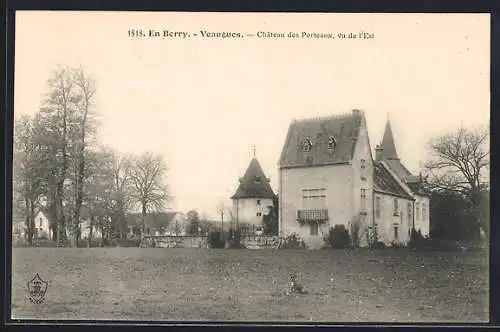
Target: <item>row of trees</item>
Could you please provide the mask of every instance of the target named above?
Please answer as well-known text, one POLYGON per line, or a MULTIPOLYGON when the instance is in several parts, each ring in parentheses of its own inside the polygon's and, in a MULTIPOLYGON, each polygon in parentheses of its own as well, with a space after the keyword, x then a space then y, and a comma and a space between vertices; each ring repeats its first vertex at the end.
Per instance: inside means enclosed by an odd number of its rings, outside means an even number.
POLYGON ((66 233, 70 234, 70 242, 72 246, 77 246, 80 234, 81 212, 84 207, 91 215, 91 233, 94 226, 101 227, 102 233, 120 237, 125 233, 125 213, 131 209, 140 208, 143 216, 143 229, 146 214, 152 210, 162 210, 169 199, 168 189, 164 182, 164 178, 167 168, 163 158, 148 152, 138 156, 122 154, 98 144, 98 114, 95 109, 96 93, 96 82, 81 68, 58 67, 47 81, 48 92, 42 100, 40 108, 34 116, 25 115, 15 120, 14 128, 13 179, 13 216, 23 216, 28 241, 31 245, 35 230, 35 211, 40 208, 45 208, 52 223, 50 227, 58 244, 66 241, 66 233))

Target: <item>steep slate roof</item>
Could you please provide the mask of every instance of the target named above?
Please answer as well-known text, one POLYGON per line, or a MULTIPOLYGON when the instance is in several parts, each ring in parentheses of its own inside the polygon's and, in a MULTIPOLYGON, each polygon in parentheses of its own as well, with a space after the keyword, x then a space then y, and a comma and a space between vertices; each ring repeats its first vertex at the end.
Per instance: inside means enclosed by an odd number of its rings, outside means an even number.
POLYGON ((235 194, 230 199, 249 198, 270 198, 274 199, 275 195, 269 183, 269 179, 265 175, 260 164, 256 158, 254 157, 251 161, 244 175, 240 180, 240 183, 237 189, 235 194))
POLYGON ((381 193, 388 194, 412 200, 414 199, 401 187, 397 181, 385 167, 381 162, 374 162, 374 190, 381 193))
POLYGON ((320 117, 302 120, 293 120, 289 127, 286 139, 279 162, 279 167, 284 168, 325 165, 334 164, 347 163, 352 159, 362 121, 363 115, 361 111, 353 110, 352 113, 327 117, 320 117), (330 136, 333 136, 336 142, 336 146, 333 152, 328 149, 328 140, 330 136), (311 149, 307 152, 303 151, 302 147, 303 143, 309 137, 312 143, 311 149))
POLYGON ((397 177, 409 187, 412 193, 425 196, 429 196, 429 194, 423 185, 422 180, 420 176, 415 176, 404 166, 400 160, 395 147, 394 139, 390 123, 388 119, 385 129, 382 141, 380 147, 382 148, 381 155, 378 161, 384 161, 390 169, 391 171, 395 173, 397 177))
POLYGON ((399 160, 399 158, 396 149, 393 135, 390 123, 391 122, 387 121, 382 141, 381 146, 383 149, 382 153, 383 159, 395 160, 399 160))
MULTIPOLYGON (((145 223, 147 227, 156 229, 164 227, 162 228, 167 228, 178 212, 158 212, 156 213, 147 213, 145 223)), ((142 225, 142 213, 130 213, 132 214, 127 214, 126 219, 126 225, 142 225)))

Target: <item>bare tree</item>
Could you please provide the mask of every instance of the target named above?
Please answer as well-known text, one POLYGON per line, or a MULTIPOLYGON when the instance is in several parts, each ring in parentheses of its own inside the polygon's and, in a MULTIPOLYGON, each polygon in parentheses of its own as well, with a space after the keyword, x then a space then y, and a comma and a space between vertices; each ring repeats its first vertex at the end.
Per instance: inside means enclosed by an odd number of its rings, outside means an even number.
POLYGON ((72 246, 76 247, 78 243, 80 222, 80 212, 84 198, 84 192, 83 187, 86 176, 85 171, 85 157, 88 135, 94 134, 93 118, 95 114, 93 112, 93 106, 96 92, 95 81, 85 73, 81 67, 77 69, 71 69, 73 82, 76 91, 75 98, 76 107, 74 116, 76 125, 75 135, 73 143, 72 159, 73 163, 73 183, 74 191, 72 236, 71 238, 72 246))
POLYGON ((35 220, 35 210, 39 205, 39 201, 43 193, 44 182, 43 151, 42 146, 38 143, 34 127, 34 119, 24 116, 15 122, 14 129, 14 143, 13 166, 14 202, 22 201, 24 205, 24 213, 28 242, 31 246, 33 237, 36 233, 35 220))
POLYGON ((144 236, 145 228, 145 221, 148 212, 155 211, 159 211, 163 209, 170 198, 167 187, 164 183, 164 178, 167 168, 162 156, 156 156, 149 152, 147 152, 139 156, 132 159, 132 166, 130 170, 130 179, 132 186, 132 194, 136 202, 140 204, 142 217, 142 233, 144 236))
POLYGON ((125 228, 125 215, 132 203, 131 194, 131 178, 130 178, 132 166, 130 157, 122 154, 114 150, 109 151, 111 157, 112 167, 112 190, 113 194, 112 201, 112 216, 113 222, 112 222, 114 231, 118 231, 120 234, 120 238, 124 238, 125 228))
POLYGON ((36 121, 40 142, 46 149, 46 158, 51 162, 45 166, 49 170, 46 193, 51 219, 56 221, 55 229, 58 245, 63 240, 62 235, 66 233, 66 222, 71 219, 72 223, 69 229, 73 235, 71 239, 72 244, 76 245, 78 238, 80 211, 83 201, 83 184, 85 180, 85 153, 90 137, 95 131, 94 113, 92 107, 95 94, 95 82, 80 68, 74 68, 59 66, 47 80, 48 92, 42 102, 36 121))
POLYGON ((49 148, 51 156, 52 164, 50 168, 51 172, 49 203, 57 224, 56 231, 57 245, 61 244, 63 232, 65 226, 64 199, 65 201, 64 189, 68 174, 69 160, 70 156, 68 149, 71 127, 73 121, 72 117, 77 107, 80 98, 77 93, 71 69, 64 67, 58 67, 47 81, 49 91, 42 103, 40 111, 39 124, 38 130, 44 133, 45 145, 49 148))
POLYGON ((105 218, 111 214, 112 208, 112 200, 113 194, 112 181, 112 170, 113 162, 112 157, 107 151, 101 150, 89 150, 86 155, 85 169, 86 175, 83 187, 83 195, 84 199, 82 205, 86 207, 90 213, 89 246, 92 242, 93 234, 94 229, 102 229, 105 222, 105 218))
POLYGON ((471 129, 463 128, 459 128, 456 132, 448 133, 433 139, 429 142, 428 147, 432 158, 426 164, 428 180, 432 188, 448 190, 460 193, 470 201, 472 210, 475 212, 476 220, 480 222, 478 213, 481 202, 481 197, 482 191, 487 185, 487 179, 489 176, 489 131, 485 128, 471 129))

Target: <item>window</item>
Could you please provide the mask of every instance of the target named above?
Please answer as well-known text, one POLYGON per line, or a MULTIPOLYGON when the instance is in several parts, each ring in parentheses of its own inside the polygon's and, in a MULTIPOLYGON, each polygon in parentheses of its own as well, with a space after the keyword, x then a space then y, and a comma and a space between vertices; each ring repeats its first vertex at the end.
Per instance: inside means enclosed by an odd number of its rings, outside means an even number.
POLYGON ((398 200, 396 197, 394 200, 394 215, 397 215, 398 211, 399 207, 398 209, 398 200))
POLYGON ((335 150, 337 143, 334 137, 332 136, 330 136, 328 140, 328 150, 333 151, 335 150))
POLYGON ((146 233, 149 234, 150 232, 150 228, 146 228, 146 233))
POLYGON ((311 223, 310 226, 310 235, 314 236, 317 235, 318 235, 318 229, 319 231, 318 223, 311 223))
POLYGON ((381 197, 377 196, 376 195, 375 202, 375 214, 377 219, 380 218, 381 214, 381 197))
POLYGON ((416 213, 415 217, 418 221, 420 218, 420 203, 416 203, 416 213))
POLYGON ((39 221, 39 226, 41 229, 42 225, 42 218, 40 218, 39 221))
POLYGON ((261 203, 261 201, 259 200, 257 200, 257 205, 260 205, 261 203))
POLYGON ((398 226, 394 226, 394 239, 395 239, 397 240, 399 236, 399 231, 398 226))
POLYGON ((361 189, 361 211, 365 211, 366 209, 366 189, 361 189))
POLYGON ((303 151, 307 152, 311 150, 312 146, 312 143, 310 138, 306 138, 303 143, 302 146, 303 151))
POLYGON ((408 220, 410 223, 411 225, 412 217, 412 205, 413 204, 409 203, 407 205, 407 214, 408 220))
POLYGON ((424 204, 422 204, 422 214, 421 218, 422 217, 421 219, 425 220, 426 218, 426 212, 427 214, 426 205, 424 204))
POLYGON ((366 161, 365 159, 361 159, 360 161, 361 175, 361 180, 366 180, 366 161))
POLYGON ((302 190, 303 209, 324 209, 326 206, 326 190, 325 188, 322 188, 318 189, 306 189, 302 190))
POLYGON ((257 212, 256 215, 258 217, 259 217, 263 214, 261 212, 257 212))

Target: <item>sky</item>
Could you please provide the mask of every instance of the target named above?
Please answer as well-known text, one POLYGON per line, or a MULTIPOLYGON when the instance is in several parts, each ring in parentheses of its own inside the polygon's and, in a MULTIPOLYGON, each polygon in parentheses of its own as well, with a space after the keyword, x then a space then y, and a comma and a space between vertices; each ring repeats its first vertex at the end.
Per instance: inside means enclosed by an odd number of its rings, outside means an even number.
POLYGON ((147 151, 163 155, 169 169, 165 180, 174 198, 170 209, 185 212, 193 208, 214 217, 220 202, 230 205, 230 200, 253 155, 252 146, 275 191, 278 187, 278 160, 290 122, 294 119, 343 113, 359 108, 365 112, 372 150, 380 142, 386 121, 390 119, 400 159, 412 172, 418 173, 422 162, 427 158, 426 142, 431 138, 464 125, 488 125, 490 112, 490 27, 488 14, 324 14, 85 12, 18 11, 16 16, 14 116, 37 113, 43 93, 47 91, 46 81, 57 65, 81 66, 95 79, 97 86, 96 108, 101 123, 99 137, 101 143, 124 153, 140 154, 147 151), (372 39, 289 39, 248 37, 233 39, 213 39, 200 37, 200 30, 254 34, 258 32, 304 32, 357 34, 362 31, 374 34, 372 39), (191 33, 191 38, 131 38, 128 33, 130 29, 184 31, 191 33))

